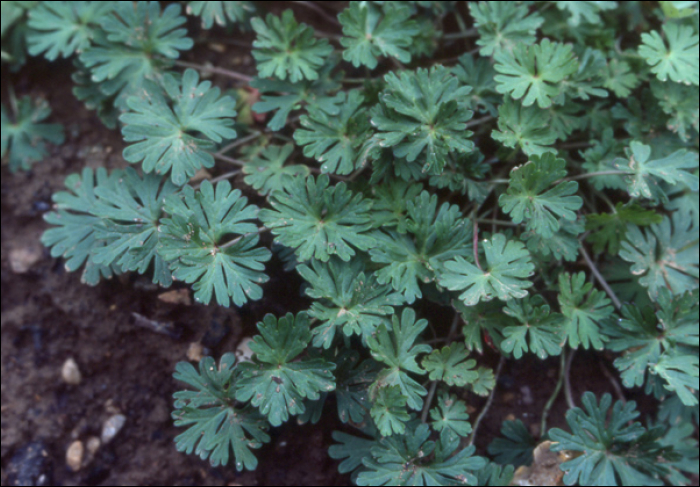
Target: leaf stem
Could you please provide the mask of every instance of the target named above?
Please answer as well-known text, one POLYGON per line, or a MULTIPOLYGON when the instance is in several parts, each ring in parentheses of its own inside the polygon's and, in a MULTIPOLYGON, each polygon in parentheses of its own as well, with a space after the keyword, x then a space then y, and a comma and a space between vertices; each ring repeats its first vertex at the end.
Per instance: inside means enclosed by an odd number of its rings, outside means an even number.
POLYGON ((176 66, 196 69, 200 71, 204 71, 222 75, 242 82, 249 83, 253 78, 247 75, 230 70, 218 67, 203 65, 177 60, 175 63, 176 66))
POLYGON ((438 383, 438 381, 432 381, 431 385, 423 410, 421 414, 421 421, 424 425, 426 423, 429 410, 433 399, 435 394, 438 383))
POLYGON ((217 154, 221 155, 226 153, 234 148, 244 144, 261 136, 262 132, 258 131, 254 131, 254 132, 242 138, 235 141, 220 149, 217 154))
MULTIPOLYGON (((222 181, 239 174, 242 171, 238 170, 234 170, 221 175, 211 179, 208 181, 212 184, 214 184, 220 181, 222 181)), ((199 188, 200 185, 201 187, 201 182, 193 187, 195 190, 199 188)))
POLYGON ((294 3, 304 6, 314 11, 320 15, 326 20, 334 24, 338 25, 339 23, 338 19, 332 16, 325 11, 313 2, 307 1, 294 1, 294 3))
POLYGON ((476 220, 480 223, 489 224, 500 226, 517 227, 518 227, 522 224, 517 224, 511 221, 509 221, 494 219, 480 218, 476 220))
POLYGON ((629 175, 633 173, 627 171, 612 170, 608 171, 602 171, 584 174, 563 179, 562 181, 573 181, 585 179, 602 176, 613 175, 629 175))
POLYGON ((565 395, 568 407, 571 409, 575 408, 576 406, 574 402, 572 393, 571 389, 570 376, 570 371, 574 356, 576 352, 576 349, 572 349, 571 352, 567 358, 566 363, 564 378, 565 395))
POLYGON ((449 33, 443 35, 443 40, 456 40, 464 38, 475 37, 479 36, 477 28, 472 28, 461 32, 449 33))
POLYGON ((259 234, 258 235, 270 230, 270 228, 266 227, 259 227, 256 232, 252 232, 244 234, 224 244, 218 246, 218 250, 223 250, 230 247, 234 245, 244 238, 255 234, 259 234))
POLYGON ((608 294, 613 303, 618 310, 620 310, 622 306, 621 302, 617 296, 600 272, 593 261, 584 246, 582 242, 580 246, 581 253, 585 260, 588 266, 591 270, 595 278, 608 294))
POLYGON ((545 405, 542 415, 540 426, 540 438, 542 438, 546 433, 547 418, 551 409, 559 394, 563 385, 566 368, 566 352, 563 348, 560 358, 560 368, 558 381, 552 394, 545 405))
POLYGON ((495 375, 495 384, 490 394, 486 404, 485 404, 473 425, 472 433, 469 439, 468 444, 469 446, 473 445, 479 425, 487 413, 493 401, 493 400, 497 386, 498 379, 500 375, 503 365, 505 362, 505 357, 501 356, 495 375))
POLYGON ((220 160, 242 167, 246 165, 246 162, 244 161, 225 156, 222 154, 216 153, 212 155, 216 159, 220 160))
POLYGON ((471 127, 479 125, 484 124, 493 120, 495 120, 495 117, 488 115, 489 116, 485 116, 478 119, 472 120, 466 123, 465 128, 466 129, 470 128, 471 127))

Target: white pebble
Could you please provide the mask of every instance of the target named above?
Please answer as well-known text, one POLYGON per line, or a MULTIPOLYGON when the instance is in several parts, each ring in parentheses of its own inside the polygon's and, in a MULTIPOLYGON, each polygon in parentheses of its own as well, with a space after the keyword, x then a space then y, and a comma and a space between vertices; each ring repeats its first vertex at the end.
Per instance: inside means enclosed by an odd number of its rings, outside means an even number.
POLYGON ((103 425, 101 435, 101 440, 103 444, 109 443, 119 432, 123 427, 127 418, 121 414, 115 414, 106 420, 103 425))
POLYGON ((68 448, 66 452, 66 464, 73 472, 77 472, 81 469, 83 460, 84 452, 84 447, 82 442, 78 440, 71 443, 68 448))
POLYGON ((61 371, 61 375, 64 382, 70 385, 79 385, 82 379, 81 373, 79 369, 77 364, 73 358, 68 358, 63 364, 61 371))

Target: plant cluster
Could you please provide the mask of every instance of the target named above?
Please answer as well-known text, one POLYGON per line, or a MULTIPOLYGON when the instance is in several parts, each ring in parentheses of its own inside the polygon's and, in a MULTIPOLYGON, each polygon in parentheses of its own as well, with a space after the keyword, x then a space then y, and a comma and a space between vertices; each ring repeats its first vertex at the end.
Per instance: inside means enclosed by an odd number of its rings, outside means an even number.
MULTIPOLYGON (((301 291, 313 301, 307 311, 263 318, 251 345, 252 361, 237 361, 233 354, 178 365, 174 377, 192 388, 175 394, 174 424, 186 428, 176 439, 177 448, 218 465, 234 464, 238 470, 256 468, 255 450, 270 441, 268 430, 294 418, 302 424, 336 412, 345 429, 336 432, 329 453, 358 485, 508 485, 516 466, 530 463, 536 442, 522 422, 507 422, 488 450, 492 459, 476 455, 474 439, 494 392, 500 370, 483 357, 488 346, 510 361, 560 357, 564 381, 566 357, 578 350, 609 351, 625 388, 641 387, 659 403, 658 415, 641 424, 635 403, 587 394, 565 417, 570 430, 546 429, 546 417, 559 387, 543 412, 541 434, 573 457, 561 465, 566 485, 684 485, 697 472, 699 268, 698 143, 698 1, 628 2, 412 2, 352 2, 337 15, 337 36, 296 21, 296 9, 310 6, 329 16, 322 2, 262 15, 255 2, 182 2, 213 36, 228 37, 234 29, 252 31, 256 77, 178 61, 194 44, 178 2, 35 2, 2 2, 2 61, 16 70, 31 56, 74 60, 74 94, 124 137, 123 159, 136 166, 112 171, 87 169, 66 179, 66 190, 56 193, 42 242, 90 285, 123 272, 146 273, 163 288, 180 281, 191 285, 198 303, 238 307, 264 296, 267 262, 276 258, 305 282, 301 291), (202 77, 213 70, 260 95, 252 106, 242 91, 223 91, 202 77), (453 323, 432 323, 423 302, 452 311, 453 323), (482 414, 472 419, 466 406, 476 396, 490 397, 482 414), (256 206, 228 181, 241 173, 237 181, 259 194, 256 206), (271 250, 260 242, 265 231, 275 239, 271 250)), ((51 114, 46 102, 10 95, 11 108, 2 107, 2 154, 14 172, 46 158, 46 142, 62 143, 62 127, 42 122, 51 114)))

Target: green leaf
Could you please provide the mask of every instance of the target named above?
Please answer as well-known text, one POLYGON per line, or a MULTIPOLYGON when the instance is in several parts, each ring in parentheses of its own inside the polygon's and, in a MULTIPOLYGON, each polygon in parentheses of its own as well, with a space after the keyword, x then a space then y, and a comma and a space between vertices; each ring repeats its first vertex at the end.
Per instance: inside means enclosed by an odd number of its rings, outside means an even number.
POLYGON ((488 453, 494 456, 497 463, 503 465, 512 465, 516 467, 531 465, 533 461, 533 452, 537 443, 524 423, 520 419, 512 421, 507 420, 503 422, 501 429, 501 433, 505 438, 497 437, 488 445, 488 453))
POLYGON ((650 369, 652 373, 658 374, 665 382, 664 387, 668 390, 677 394, 684 404, 690 406, 698 406, 698 400, 694 394, 700 387, 699 370, 700 362, 696 349, 696 354, 679 353, 675 354, 671 353, 663 355, 656 364, 651 365, 650 369))
POLYGON ((469 416, 467 409, 466 403, 455 396, 445 393, 441 393, 436 406, 430 410, 431 424, 432 428, 440 433, 440 438, 443 443, 448 443, 455 438, 465 438, 472 430, 471 424, 468 422, 469 416))
POLYGON ((442 348, 442 350, 437 349, 423 359, 422 363, 423 367, 429 374, 430 379, 436 381, 442 381, 449 386, 463 387, 469 383, 473 382, 478 378, 478 374, 473 370, 476 364, 475 360, 466 360, 468 356, 465 346, 461 343, 453 343, 453 344, 442 348))
POLYGON ((642 79, 632 69, 628 63, 619 59, 614 58, 609 61, 606 71, 601 73, 604 78, 604 87, 613 92, 618 98, 627 98, 631 93, 640 83, 642 79))
POLYGON ((315 299, 309 312, 311 317, 322 322, 312 330, 314 336, 313 345, 327 349, 332 345, 337 329, 342 329, 344 336, 361 335, 364 341, 372 335, 380 324, 388 324, 389 320, 388 316, 394 314, 394 307, 403 304, 403 299, 399 293, 392 291, 390 286, 378 284, 373 275, 366 275, 362 261, 356 258, 346 263, 337 258, 331 258, 326 264, 312 258, 309 265, 299 265, 296 270, 311 286, 306 289, 306 294, 315 299))
POLYGON ((590 214, 586 216, 586 230, 591 232, 586 239, 592 243, 594 252, 601 253, 607 248, 610 255, 617 255, 620 251, 622 242, 626 239, 628 224, 635 225, 641 227, 661 223, 663 216, 651 210, 647 210, 635 203, 625 204, 618 202, 613 213, 590 214))
POLYGON ((40 2, 36 7, 28 11, 28 25, 30 29, 27 34, 28 48, 29 53, 34 56, 43 53, 46 59, 53 61, 60 56, 66 58, 75 53, 80 53, 90 46, 96 29, 100 29, 103 16, 115 7, 115 3, 95 1, 81 2, 40 2))
POLYGON ((503 234, 496 234, 489 240, 484 240, 483 243, 486 259, 483 269, 458 256, 444 264, 445 270, 438 278, 439 284, 450 290, 464 291, 458 298, 467 306, 472 306, 482 301, 488 301, 496 297, 504 301, 514 298, 522 298, 528 295, 526 289, 533 285, 526 279, 533 275, 534 266, 530 260, 530 255, 521 242, 507 240, 503 234))
POLYGON ((673 185, 680 183, 697 193, 699 186, 698 174, 692 171, 698 169, 698 154, 681 149, 661 159, 651 159, 651 147, 636 141, 632 141, 628 150, 626 150, 627 158, 618 158, 613 161, 614 166, 621 171, 629 171, 631 175, 626 177, 629 195, 636 198, 642 197, 650 199, 656 199, 660 192, 663 196, 663 190, 659 188, 657 178, 673 185))
POLYGON ((372 3, 362 2, 350 2, 349 7, 342 11, 338 16, 344 35, 339 41, 344 48, 343 58, 357 67, 364 65, 371 69, 376 68, 379 56, 396 58, 403 63, 411 62, 411 55, 407 48, 414 42, 413 38, 421 31, 415 21, 410 20, 411 10, 407 7, 400 5, 394 8, 389 4, 384 5, 384 11, 372 3))
POLYGON ((533 106, 526 107, 507 98, 498 108, 498 130, 494 129, 491 135, 493 139, 511 148, 519 147, 527 156, 541 156, 548 152, 555 152, 554 148, 548 147, 556 142, 557 138, 556 133, 552 131, 550 126, 551 120, 545 111, 533 106))
POLYGON ((679 84, 664 83, 654 80, 651 84, 652 93, 658 101, 660 106, 664 113, 670 117, 667 122, 667 128, 678 135, 682 141, 689 141, 693 135, 698 133, 700 122, 700 94, 696 88, 679 84))
POLYGON ((382 438, 371 450, 372 458, 366 457, 362 461, 366 469, 358 474, 357 485, 411 485, 415 486, 464 484, 475 485, 477 480, 473 472, 482 468, 487 464, 485 459, 473 456, 476 447, 470 446, 457 452, 460 443, 456 438, 452 441, 442 441, 434 442, 429 440, 430 433, 428 425, 421 424, 405 434, 382 438))
POLYGON ((501 74, 494 76, 497 84, 496 89, 499 93, 508 94, 514 99, 519 100, 524 97, 522 104, 530 107, 536 100, 540 108, 548 108, 552 103, 552 99, 560 93, 560 83, 578 70, 579 65, 572 51, 571 45, 565 45, 553 42, 545 38, 539 44, 519 43, 514 47, 512 52, 502 50, 495 53, 494 58, 496 62, 494 69, 501 74))
POLYGON ((578 27, 582 20, 591 24, 597 24, 601 23, 600 11, 612 10, 618 7, 618 2, 612 1, 555 1, 556 5, 559 10, 569 12, 569 16, 567 22, 571 27, 578 27))
POLYGON ((579 235, 584 232, 583 218, 573 222, 565 220, 559 222, 561 226, 560 230, 551 237, 546 239, 532 230, 522 235, 522 237, 527 239, 527 246, 531 253, 538 257, 542 257, 545 262, 550 262, 554 259, 559 260, 563 259, 569 262, 574 262, 578 259, 580 246, 579 235), (548 259, 549 255, 553 256, 548 259))
POLYGON ((477 485, 482 486, 505 487, 510 486, 514 476, 514 469, 513 465, 502 466, 495 463, 489 463, 477 472, 477 485))
POLYGON ((548 190, 552 184, 566 176, 565 161, 551 154, 545 154, 540 157, 534 157, 527 163, 512 170, 510 176, 510 184, 506 194, 502 194, 499 199, 499 203, 505 213, 510 214, 514 223, 521 223, 526 220, 528 230, 533 230, 544 238, 550 238, 560 229, 561 225, 556 217, 560 217, 570 221, 576 220, 577 216, 575 212, 583 206, 583 199, 575 195, 578 190, 578 183, 574 181, 562 182, 548 190))
POLYGON ((699 39, 698 35, 690 25, 681 25, 670 22, 662 26, 663 33, 668 43, 668 48, 659 32, 655 31, 641 34, 642 44, 639 48, 639 53, 651 67, 651 71, 656 74, 659 80, 665 81, 669 78, 673 81, 679 83, 699 85, 699 49, 698 45, 699 39))
POLYGON ((571 450, 582 454, 560 466, 565 473, 564 481, 568 486, 578 482, 581 485, 664 485, 657 477, 668 473, 668 468, 660 460, 669 456, 670 449, 662 447, 657 440, 663 434, 661 430, 648 431, 638 422, 630 423, 639 416, 634 400, 627 402, 615 401, 609 422, 607 416, 612 400, 610 394, 604 394, 598 406, 594 393, 587 392, 583 395, 582 402, 585 410, 575 408, 568 411, 566 415, 567 422, 573 434, 555 428, 549 431, 550 438, 557 443, 551 447, 551 451, 571 450))
POLYGON ((257 35, 256 39, 253 43, 253 49, 252 54, 256 61, 260 78, 274 76, 282 80, 288 79, 293 83, 305 79, 315 81, 318 77, 318 70, 323 64, 325 58, 334 50, 326 39, 315 39, 313 29, 303 24, 297 23, 292 11, 288 9, 283 12, 281 18, 269 13, 264 21, 258 17, 251 19, 251 24, 257 35))
POLYGON ((326 262, 332 255, 336 255, 342 260, 348 262, 356 253, 353 247, 365 251, 376 242, 367 232, 372 227, 370 215, 371 201, 363 198, 361 194, 353 194, 343 182, 329 188, 329 176, 321 175, 316 179, 311 176, 305 179, 299 178, 293 181, 285 191, 273 191, 269 201, 274 210, 264 209, 260 212, 259 219, 277 236, 276 241, 284 245, 295 249, 295 253, 301 262, 313 258, 326 262))
POLYGON ((445 157, 451 152, 471 153, 474 149, 474 143, 468 139, 473 133, 467 130, 466 122, 472 118, 473 114, 466 104, 466 97, 472 91, 470 86, 460 86, 459 81, 448 69, 441 66, 435 66, 429 70, 420 68, 413 72, 402 71, 398 76, 392 71, 384 77, 387 87, 380 97, 380 104, 373 109, 371 123, 378 131, 375 137, 381 147, 391 147, 394 155, 400 158, 404 157, 410 162, 418 160, 423 164, 423 172, 430 174, 438 174, 442 172, 445 157))
POLYGON ((405 431, 405 422, 411 418, 406 410, 406 404, 407 400, 398 385, 387 386, 376 389, 370 414, 382 436, 390 436, 394 434, 403 434, 405 431))
POLYGON ((440 269, 445 261, 470 250, 471 242, 472 228, 462 216, 458 206, 444 203, 437 209, 438 197, 423 190, 420 195, 406 203, 408 217, 406 221, 407 235, 401 235, 393 231, 375 233, 378 244, 370 249, 371 261, 389 265, 376 271, 378 282, 383 284, 391 282, 393 288, 402 293, 407 303, 412 304, 417 297, 423 297, 418 282, 428 283, 435 279, 435 270, 440 269))
POLYGON ((160 247, 159 252, 170 264, 174 277, 189 283, 194 283, 195 300, 208 305, 214 293, 219 304, 228 307, 231 300, 237 306, 262 297, 262 289, 259 285, 270 279, 263 273, 264 263, 270 259, 271 253, 265 248, 256 248, 259 239, 256 225, 249 221, 256 217, 258 209, 255 205, 247 205, 247 198, 241 196, 241 190, 232 190, 228 181, 220 181, 215 188, 209 181, 204 181, 197 193, 191 186, 184 186, 181 195, 174 195, 166 199, 166 211, 173 216, 162 220, 160 247), (235 239, 231 239, 231 235, 240 235, 235 239), (229 238, 227 243, 223 237, 229 238))
POLYGON ((336 396, 338 407, 338 417, 344 423, 351 422, 355 424, 362 423, 370 407, 369 394, 368 390, 370 385, 375 379, 380 368, 380 364, 371 359, 360 361, 360 355, 357 350, 344 348, 334 360, 336 367, 336 377, 337 381, 336 396))
POLYGON ((358 472, 364 470, 362 462, 364 458, 369 458, 371 455, 370 450, 376 444, 375 440, 371 440, 357 437, 335 430, 332 434, 333 439, 340 443, 329 446, 329 456, 334 459, 339 460, 343 460, 338 466, 339 473, 344 474, 353 472, 353 479, 358 472))
POLYGON ((242 23, 248 20, 255 10, 255 8, 252 2, 244 1, 189 1, 187 5, 187 13, 201 17, 203 29, 210 29, 214 23, 221 26, 225 26, 228 24, 242 23))
POLYGON ((212 88, 210 80, 199 83, 199 76, 195 70, 187 69, 180 83, 172 75, 166 75, 163 80, 165 95, 152 83, 149 90, 143 92, 141 97, 129 97, 127 104, 131 111, 122 115, 119 119, 126 125, 121 129, 125 141, 138 143, 126 147, 123 152, 124 158, 131 163, 141 162, 145 173, 155 172, 161 174, 170 171, 173 184, 182 185, 202 167, 214 167, 214 158, 208 151, 214 148, 214 142, 235 138, 237 133, 232 127, 235 114, 235 101, 229 96, 221 97, 219 87, 212 88))
POLYGON ((295 317, 290 312, 284 317, 278 319, 269 313, 257 325, 260 335, 256 335, 249 347, 254 354, 254 361, 240 364, 238 368, 241 374, 236 386, 236 399, 240 401, 251 401, 252 405, 259 408, 261 413, 266 416, 271 425, 278 426, 289 419, 290 415, 302 414, 305 410, 303 399, 317 400, 322 392, 329 392, 335 390, 335 383, 332 371, 336 368, 334 364, 318 358, 296 360, 309 344, 311 337, 308 320, 306 313, 300 313, 295 317))
POLYGON ((194 387, 195 391, 180 391, 175 393, 175 410, 172 414, 175 426, 188 426, 187 430, 175 438, 177 450, 197 454, 204 460, 209 458, 211 465, 215 467, 228 464, 232 448, 237 471, 245 470, 255 470, 258 461, 250 449, 259 449, 263 444, 271 440, 266 432, 269 427, 263 416, 250 406, 239 406, 234 401, 235 379, 234 354, 228 353, 222 357, 217 367, 212 357, 205 357, 199 363, 199 372, 188 362, 178 362, 174 378, 194 387))
POLYGON ((559 294, 558 298, 562 314, 565 318, 563 325, 570 347, 575 350, 580 345, 587 349, 591 346, 598 350, 602 350, 607 337, 601 333, 600 323, 611 316, 614 310, 604 292, 593 289, 593 283, 587 282, 584 271, 574 275, 563 273, 559 275, 559 294))
POLYGON ((532 44, 536 41, 535 33, 545 20, 537 13, 529 14, 528 7, 511 2, 485 1, 469 3, 470 14, 475 20, 474 24, 480 34, 476 44, 482 46, 479 52, 483 56, 490 56, 495 53, 510 52, 520 44, 532 44))
POLYGON ((516 359, 520 359, 523 353, 528 351, 536 354, 541 359, 560 354, 564 343, 563 328, 562 329, 563 316, 557 313, 550 313, 550 306, 546 304, 541 295, 537 295, 521 300, 510 300, 503 312, 522 323, 517 326, 509 326, 503 330, 504 339, 501 343, 501 349, 508 353, 512 353, 516 359))
POLYGON ((673 213, 672 220, 665 216, 661 223, 652 225, 643 231, 635 225, 628 225, 627 240, 621 243, 620 258, 632 263, 631 273, 639 278, 639 283, 648 289, 649 296, 656 301, 661 288, 668 288, 675 294, 698 288, 699 269, 698 252, 699 230, 694 224, 689 214, 682 210, 673 213))
POLYGON ((427 392, 424 387, 410 377, 408 373, 423 375, 425 372, 416 361, 417 356, 422 353, 429 353, 432 349, 428 344, 415 344, 417 338, 428 325, 427 320, 423 319, 416 321, 414 311, 410 308, 405 308, 402 313, 400 321, 396 315, 392 315, 392 332, 390 333, 386 326, 380 325, 375 335, 367 339, 368 346, 374 359, 388 366, 381 371, 371 388, 372 393, 382 387, 397 385, 401 388, 401 392, 407 399, 408 406, 414 410, 420 410, 422 406, 421 396, 425 396, 427 392))
POLYGON ((405 234, 407 231, 408 215, 407 213, 408 203, 412 201, 421 193, 423 188, 422 184, 408 182, 400 180, 391 180, 386 184, 377 186, 372 188, 373 203, 372 208, 372 218, 375 223, 375 227, 395 230, 400 234, 405 234))
POLYGON ((479 304, 472 306, 468 306, 457 300, 453 300, 452 305, 460 314, 464 322, 462 329, 465 344, 468 350, 472 351, 475 350, 481 354, 484 350, 484 343, 499 350, 502 339, 502 329, 511 324, 512 320, 503 314, 503 304, 499 301, 480 302, 479 304))
POLYGON ((303 115, 300 120, 300 124, 305 129, 297 129, 294 133, 294 139, 300 146, 304 146, 303 152, 305 156, 314 158, 321 164, 321 171, 325 173, 349 174, 362 165, 359 149, 365 141, 369 133, 369 125, 366 110, 361 108, 364 98, 358 90, 351 90, 347 95, 343 92, 339 93, 336 99, 340 105, 340 110, 338 114, 330 115, 317 106, 311 106, 307 108, 308 115, 303 115))
POLYGON ((306 178, 310 173, 309 167, 302 165, 285 165, 295 146, 290 143, 283 146, 271 145, 266 147, 255 157, 244 165, 242 169, 245 176, 244 181, 255 189, 262 195, 266 196, 275 191, 284 191, 297 177, 306 178))
POLYGON ((1 108, 0 128, 1 132, 1 149, 0 157, 4 158, 9 153, 9 170, 14 173, 20 169, 29 170, 34 162, 43 160, 48 154, 45 141, 61 145, 64 141, 63 125, 39 123, 47 118, 52 112, 47 102, 42 99, 34 100, 27 95, 17 101, 17 109, 13 118, 8 114, 3 104, 1 108))
MULTIPOLYGON (((502 101, 501 97, 496 91, 494 77, 495 73, 492 65, 487 58, 475 58, 471 54, 467 53, 459 57, 458 64, 452 67, 452 72, 458 79, 462 85, 472 86, 472 90, 468 96, 471 101, 470 106, 476 110, 481 111, 485 111, 495 116, 497 112, 496 108, 502 101)), ((496 5, 500 2, 492 2, 496 5)))
POLYGON ((472 392, 478 396, 487 397, 496 385, 496 379, 493 370, 486 367, 479 367, 476 371, 478 375, 477 379, 468 385, 472 392))

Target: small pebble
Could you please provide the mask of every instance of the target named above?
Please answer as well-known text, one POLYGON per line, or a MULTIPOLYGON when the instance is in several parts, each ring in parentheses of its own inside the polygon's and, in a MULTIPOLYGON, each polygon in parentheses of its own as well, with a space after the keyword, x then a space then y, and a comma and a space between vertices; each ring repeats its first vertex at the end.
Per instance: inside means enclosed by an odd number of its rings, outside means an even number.
POLYGON ((158 295, 158 299, 163 302, 170 304, 180 304, 190 306, 192 302, 188 289, 180 289, 178 290, 173 290, 162 293, 158 295))
POLYGON ((121 414, 116 414, 107 419, 104 423, 102 428, 101 437, 101 442, 105 444, 109 443, 119 432, 123 427, 127 418, 121 414))
POLYGON ((66 452, 66 463, 69 469, 74 472, 78 472, 82 466, 85 450, 84 446, 82 442, 78 440, 71 443, 66 452))
POLYGON ((25 274, 42 258, 42 249, 34 245, 29 245, 24 247, 11 250, 9 254, 9 261, 12 272, 16 274, 25 274))
POLYGON ((61 371, 61 375, 64 382, 70 385, 79 385, 82 379, 81 373, 79 369, 77 364, 73 358, 68 358, 63 364, 61 371))
POLYGON ((253 352, 250 348, 250 343, 253 342, 253 339, 249 337, 242 339, 236 349, 235 354, 238 362, 250 362, 253 356, 253 352))
POLYGON ((197 342, 192 342, 189 346, 187 352, 187 359, 194 362, 200 362, 204 355, 204 347, 201 343, 197 342))
POLYGON ((530 387, 526 385, 523 386, 519 388, 522 395, 522 400, 525 405, 531 405, 535 402, 534 401, 530 387))

